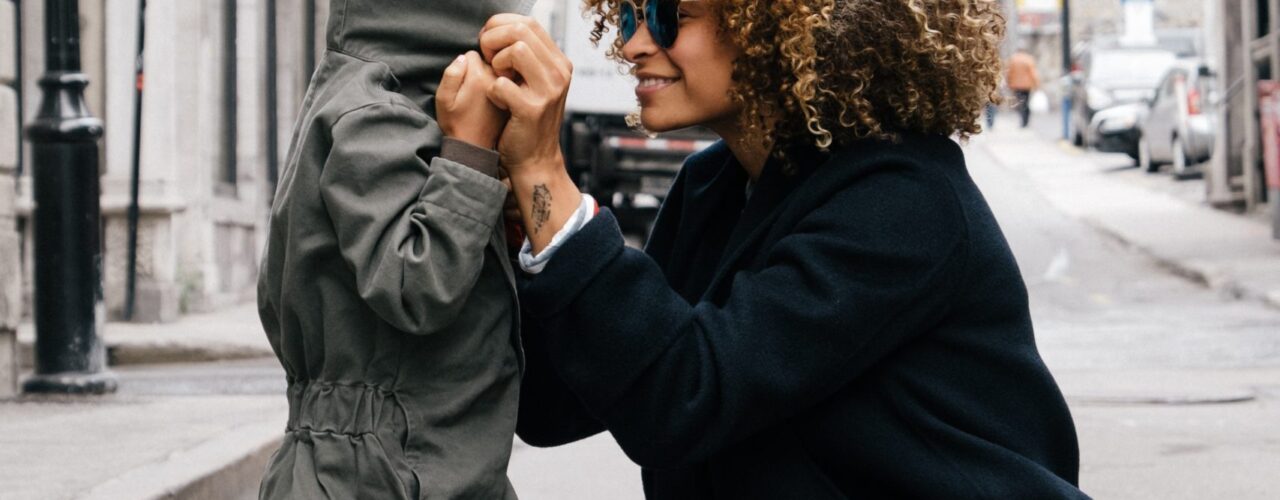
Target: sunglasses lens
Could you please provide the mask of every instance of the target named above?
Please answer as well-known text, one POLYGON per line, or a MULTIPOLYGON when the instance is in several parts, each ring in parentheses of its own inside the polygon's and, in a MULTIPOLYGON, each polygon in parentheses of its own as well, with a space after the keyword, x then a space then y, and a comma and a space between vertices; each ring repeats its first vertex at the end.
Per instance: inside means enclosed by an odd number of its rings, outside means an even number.
POLYGON ((638 25, 637 20, 637 13, 634 6, 629 2, 624 2, 621 9, 620 16, 620 25, 622 38, 624 43, 628 41, 633 37, 637 30, 638 25))
POLYGON ((679 27, 679 0, 649 0, 646 5, 646 20, 654 41, 664 48, 669 48, 674 44, 679 27))

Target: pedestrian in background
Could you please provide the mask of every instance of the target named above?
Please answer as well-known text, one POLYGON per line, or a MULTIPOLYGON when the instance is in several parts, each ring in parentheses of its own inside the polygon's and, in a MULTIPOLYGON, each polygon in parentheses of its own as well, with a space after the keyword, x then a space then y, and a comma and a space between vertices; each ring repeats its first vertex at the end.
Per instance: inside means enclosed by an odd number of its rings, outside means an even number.
POLYGON ((1030 101, 1032 93, 1040 87, 1040 81, 1035 58, 1024 49, 1020 47, 1010 58, 1007 64, 1006 86, 1015 94, 1015 105, 1019 113, 1022 128, 1026 128, 1029 124, 1030 116, 1030 101))
POLYGON ((963 151, 953 138, 977 134, 983 107, 994 99, 1002 75, 999 45, 1004 28, 999 1, 841 0, 587 0, 599 39, 607 26, 618 29, 612 51, 632 67, 643 128, 659 133, 701 124, 724 139, 687 159, 668 194, 644 251, 627 247, 615 217, 575 188, 558 145, 573 65, 539 25, 525 16, 495 16, 481 34, 481 48, 499 76, 489 97, 512 114, 498 145, 529 238, 520 253, 522 324, 528 361, 521 393, 518 434, 534 446, 557 446, 607 430, 642 471, 648 499, 1080 498, 1077 437, 1066 402, 1036 349, 1025 285, 997 222, 967 171, 963 151))

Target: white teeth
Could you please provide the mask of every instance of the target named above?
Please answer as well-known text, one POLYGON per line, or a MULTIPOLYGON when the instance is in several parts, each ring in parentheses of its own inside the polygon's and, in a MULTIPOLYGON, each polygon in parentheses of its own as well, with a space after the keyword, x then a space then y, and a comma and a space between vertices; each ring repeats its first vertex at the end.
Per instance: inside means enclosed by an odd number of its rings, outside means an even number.
POLYGON ((660 78, 645 78, 640 80, 640 87, 643 88, 655 87, 671 83, 675 81, 674 79, 660 78))

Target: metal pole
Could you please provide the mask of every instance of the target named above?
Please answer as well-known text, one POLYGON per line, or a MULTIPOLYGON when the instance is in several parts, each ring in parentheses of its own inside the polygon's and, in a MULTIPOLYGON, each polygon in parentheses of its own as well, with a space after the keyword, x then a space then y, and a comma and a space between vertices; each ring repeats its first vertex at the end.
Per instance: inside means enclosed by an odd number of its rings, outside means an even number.
POLYGON ((302 88, 308 88, 317 64, 316 59, 317 46, 316 11, 315 0, 304 0, 304 11, 303 15, 304 29, 303 65, 304 69, 304 80, 302 88))
POLYGON ((139 0, 138 13, 137 40, 135 64, 134 120, 133 127, 132 160, 130 182, 130 203, 127 214, 128 236, 127 278, 124 316, 125 320, 133 320, 136 303, 137 247, 138 226, 140 210, 140 145, 142 118, 142 102, 145 78, 144 65, 145 24, 146 0, 139 0))
POLYGON ((102 122, 89 114, 82 92, 89 82, 80 69, 79 19, 77 0, 45 0, 46 74, 38 81, 43 93, 39 112, 26 131, 32 143, 34 197, 35 271, 35 375, 23 383, 25 392, 86 393, 107 393, 116 390, 116 380, 106 369, 106 352, 99 335, 104 315, 101 274, 102 259, 99 197, 98 140, 103 134, 102 122))
MULTIPOLYGON (((1259 33, 1259 36, 1268 39, 1270 74, 1270 81, 1280 81, 1280 0, 1267 0, 1268 14, 1268 33, 1259 33)), ((1273 239, 1280 239, 1280 172, 1263 172, 1261 184, 1265 184, 1266 197, 1271 211, 1273 239)), ((1264 193, 1258 193, 1255 195, 1261 197, 1264 193)), ((1265 114, 1268 110, 1264 109, 1260 111, 1265 114)))
POLYGON ((1258 162, 1261 158, 1259 152, 1261 141, 1259 128, 1258 63, 1254 56, 1253 43, 1266 34, 1258 32, 1260 11, 1257 0, 1242 1, 1241 29, 1243 44, 1242 56, 1244 61, 1243 82, 1242 92, 1244 99, 1244 143, 1241 149, 1242 161, 1242 178, 1246 211, 1252 211, 1257 204, 1260 192, 1257 180, 1258 162))
POLYGON ((266 0, 265 4, 266 14, 266 24, 265 42, 266 46, 265 61, 266 71, 265 75, 266 141, 265 149, 266 155, 268 181, 270 188, 268 195, 268 205, 273 199, 279 177, 279 112, 277 54, 277 0, 266 0))
MULTIPOLYGON (((1062 66, 1064 76, 1070 79, 1072 70, 1070 19, 1070 0, 1062 0, 1061 19, 1062 66)), ((1062 116, 1063 120, 1063 140, 1071 140, 1071 132, 1070 128, 1072 107, 1072 97, 1069 83, 1066 91, 1063 92, 1062 116)))
MULTIPOLYGON (((19 121, 25 120, 23 89, 25 81, 23 75, 23 57, 22 2, 18 0, 13 0, 14 10, 14 31, 16 52, 13 56, 15 63, 15 81, 14 88, 17 94, 16 107, 17 116, 19 121)), ((19 130, 17 139, 16 177, 21 177, 24 172, 24 152, 21 128, 19 130)), ((19 233, 24 234, 23 225, 26 219, 19 219, 19 233)))
POLYGON ((222 54, 223 70, 223 112, 222 119, 224 126, 222 138, 223 166, 219 181, 233 194, 237 179, 238 129, 237 100, 238 96, 237 81, 238 76, 237 59, 237 0, 223 0, 223 50, 222 54))
MULTIPOLYGON (((25 95, 24 91, 25 83, 23 67, 23 17, 22 2, 18 0, 13 0, 14 10, 14 27, 15 47, 16 51, 13 55, 15 63, 15 81, 14 88, 17 94, 16 105, 16 115, 20 123, 25 120, 25 95)), ((14 174, 15 179, 20 179, 24 173, 25 167, 25 150, 22 135, 22 127, 18 127, 16 142, 16 166, 14 174)), ((26 245, 28 217, 19 217, 16 222, 16 229, 19 236, 19 262, 26 263, 26 245)))

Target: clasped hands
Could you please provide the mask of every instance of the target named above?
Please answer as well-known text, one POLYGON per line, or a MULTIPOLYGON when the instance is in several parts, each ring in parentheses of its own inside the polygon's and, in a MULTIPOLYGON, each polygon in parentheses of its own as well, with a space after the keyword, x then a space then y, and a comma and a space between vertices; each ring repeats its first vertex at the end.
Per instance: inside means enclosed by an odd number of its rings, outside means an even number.
POLYGON ((508 218, 522 222, 536 254, 541 251, 581 203, 581 195, 566 172, 559 141, 565 103, 572 75, 572 64, 542 27, 529 17, 512 14, 498 14, 485 24, 479 36, 481 53, 469 52, 459 57, 445 70, 436 97, 437 119, 444 135, 484 148, 497 149, 511 195, 505 212, 508 218))

